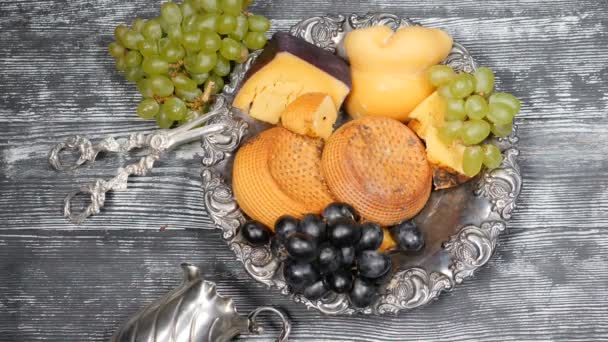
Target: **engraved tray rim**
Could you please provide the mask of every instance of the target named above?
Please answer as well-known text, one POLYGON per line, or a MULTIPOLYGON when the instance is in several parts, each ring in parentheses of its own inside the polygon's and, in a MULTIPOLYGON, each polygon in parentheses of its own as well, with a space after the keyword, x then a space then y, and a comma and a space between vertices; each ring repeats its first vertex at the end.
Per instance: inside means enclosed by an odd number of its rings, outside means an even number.
MULTIPOLYGON (((227 109, 225 117, 218 119, 226 123, 227 128, 220 136, 203 137, 202 144, 204 153, 202 174, 205 207, 216 227, 222 231, 222 237, 251 276, 260 283, 279 290, 281 294, 289 296, 295 301, 326 314, 352 315, 357 313, 380 315, 390 313, 394 314, 425 305, 434 300, 444 291, 452 290, 456 285, 473 276, 477 269, 486 264, 496 249, 499 236, 506 228, 506 221, 510 219, 523 182, 517 160, 518 155, 516 125, 510 137, 494 140, 503 152, 504 159, 500 167, 490 171, 486 170, 478 177, 473 186, 475 195, 487 199, 489 206, 489 211, 484 213, 479 225, 466 225, 444 242, 441 249, 449 256, 448 267, 440 271, 435 270, 429 271, 423 266, 411 267, 397 271, 386 284, 384 293, 371 305, 365 308, 355 308, 349 301, 346 295, 332 295, 322 300, 312 301, 292 292, 283 279, 281 263, 272 254, 267 246, 255 247, 244 242, 237 233, 238 228, 246 219, 233 198, 231 186, 226 183, 221 168, 226 169, 233 151, 240 143, 246 134, 248 123, 235 119, 232 111, 227 109)), ((379 25, 385 25, 395 29, 402 26, 416 25, 413 21, 390 13, 370 13, 363 15, 358 14, 317 16, 305 19, 291 27, 290 33, 326 49, 340 51, 339 43, 347 31, 356 28, 379 25)), ((456 69, 471 72, 476 68, 473 58, 462 45, 454 42, 454 47, 445 62, 456 69)), ((224 87, 222 95, 229 99, 233 97, 246 72, 259 53, 252 53, 248 61, 236 67, 231 76, 231 82, 224 87)))

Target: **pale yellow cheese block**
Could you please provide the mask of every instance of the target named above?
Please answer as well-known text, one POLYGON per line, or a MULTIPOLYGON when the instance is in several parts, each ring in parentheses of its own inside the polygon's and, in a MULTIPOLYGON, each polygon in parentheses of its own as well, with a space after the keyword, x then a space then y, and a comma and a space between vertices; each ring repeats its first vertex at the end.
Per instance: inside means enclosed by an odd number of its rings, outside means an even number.
POLYGON ((280 52, 267 64, 249 78, 239 91, 232 105, 259 120, 273 124, 277 124, 282 113, 288 105, 301 95, 306 93, 317 92, 327 93, 331 97, 336 109, 338 111, 350 89, 344 83, 309 63, 287 52, 280 52))

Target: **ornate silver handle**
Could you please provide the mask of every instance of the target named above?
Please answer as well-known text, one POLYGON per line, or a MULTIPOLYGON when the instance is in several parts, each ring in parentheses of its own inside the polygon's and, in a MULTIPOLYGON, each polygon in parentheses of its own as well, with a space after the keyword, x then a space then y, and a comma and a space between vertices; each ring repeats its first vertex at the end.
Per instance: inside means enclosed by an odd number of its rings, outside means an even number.
POLYGON ((273 307, 259 307, 254 310, 249 314, 248 318, 250 322, 249 328, 250 332, 255 334, 259 334, 263 333, 263 329, 257 322, 257 316, 261 313, 266 312, 270 312, 278 315, 281 320, 283 325, 281 332, 279 336, 276 340, 276 342, 287 342, 289 335, 291 331, 291 324, 287 316, 283 311, 273 307))
POLYGON ((234 135, 234 126, 244 126, 244 124, 238 123, 232 118, 224 96, 217 96, 212 110, 203 116, 195 119, 186 124, 172 130, 157 130, 150 134, 136 133, 131 134, 128 139, 119 140, 109 137, 94 145, 86 138, 79 136, 70 137, 66 141, 55 146, 49 154, 49 162, 56 169, 62 171, 73 170, 88 161, 94 161, 100 152, 126 152, 136 148, 148 147, 148 155, 141 158, 138 162, 119 169, 117 175, 113 178, 108 180, 98 179, 92 184, 83 186, 67 195, 64 201, 64 216, 74 223, 80 224, 89 216, 99 213, 105 202, 105 194, 110 190, 119 191, 126 190, 128 177, 132 175, 144 176, 152 169, 155 162, 165 153, 183 144, 203 138, 205 150, 220 151, 220 156, 214 155, 213 162, 217 162, 223 158, 226 152, 231 152, 239 145, 241 135, 234 135), (71 206, 72 199, 79 194, 89 194, 91 203, 81 212, 73 213, 71 206), (67 149, 80 151, 79 159, 72 165, 67 165, 61 162, 60 155, 62 151, 67 149), (198 127, 206 123, 211 123, 202 127, 198 127))

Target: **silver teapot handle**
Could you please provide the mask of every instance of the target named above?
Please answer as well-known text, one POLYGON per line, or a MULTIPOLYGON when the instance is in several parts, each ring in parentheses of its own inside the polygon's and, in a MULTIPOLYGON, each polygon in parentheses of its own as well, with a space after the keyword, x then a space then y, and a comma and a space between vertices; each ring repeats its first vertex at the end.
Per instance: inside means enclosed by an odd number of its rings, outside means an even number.
POLYGON ((263 333, 263 327, 259 325, 257 321, 257 317, 260 313, 267 312, 271 312, 279 316, 283 324, 281 332, 279 336, 276 340, 276 342, 287 342, 289 335, 291 331, 291 324, 287 316, 283 311, 273 307, 259 307, 254 310, 249 314, 248 318, 250 322, 249 331, 254 334, 259 334, 263 333))

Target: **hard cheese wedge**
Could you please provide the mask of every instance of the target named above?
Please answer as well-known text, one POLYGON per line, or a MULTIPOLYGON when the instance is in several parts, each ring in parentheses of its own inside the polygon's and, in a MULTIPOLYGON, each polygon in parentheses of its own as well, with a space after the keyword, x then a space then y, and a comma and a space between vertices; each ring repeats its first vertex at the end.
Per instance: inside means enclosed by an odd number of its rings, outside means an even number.
POLYGON ((308 93, 299 97, 287 106, 285 110, 281 115, 281 122, 283 126, 292 132, 316 138, 328 139, 331 134, 338 114, 333 101, 329 95, 322 93, 308 93))
POLYGON ((466 147, 457 140, 450 144, 446 144, 439 138, 438 129, 445 123, 446 100, 436 92, 434 92, 412 111, 409 116, 411 120, 408 125, 417 135, 425 141, 426 147, 427 158, 433 169, 433 181, 436 189, 448 188, 462 183, 469 179, 464 173, 462 165, 463 154, 466 147))
POLYGON ((275 124, 279 121, 281 114, 290 103, 303 94, 313 92, 320 92, 328 94, 332 99, 336 108, 339 109, 350 90, 351 85, 350 72, 349 68, 345 61, 330 52, 284 32, 278 32, 273 37, 247 73, 243 84, 233 101, 233 106, 249 114, 256 119, 270 123, 275 124))

